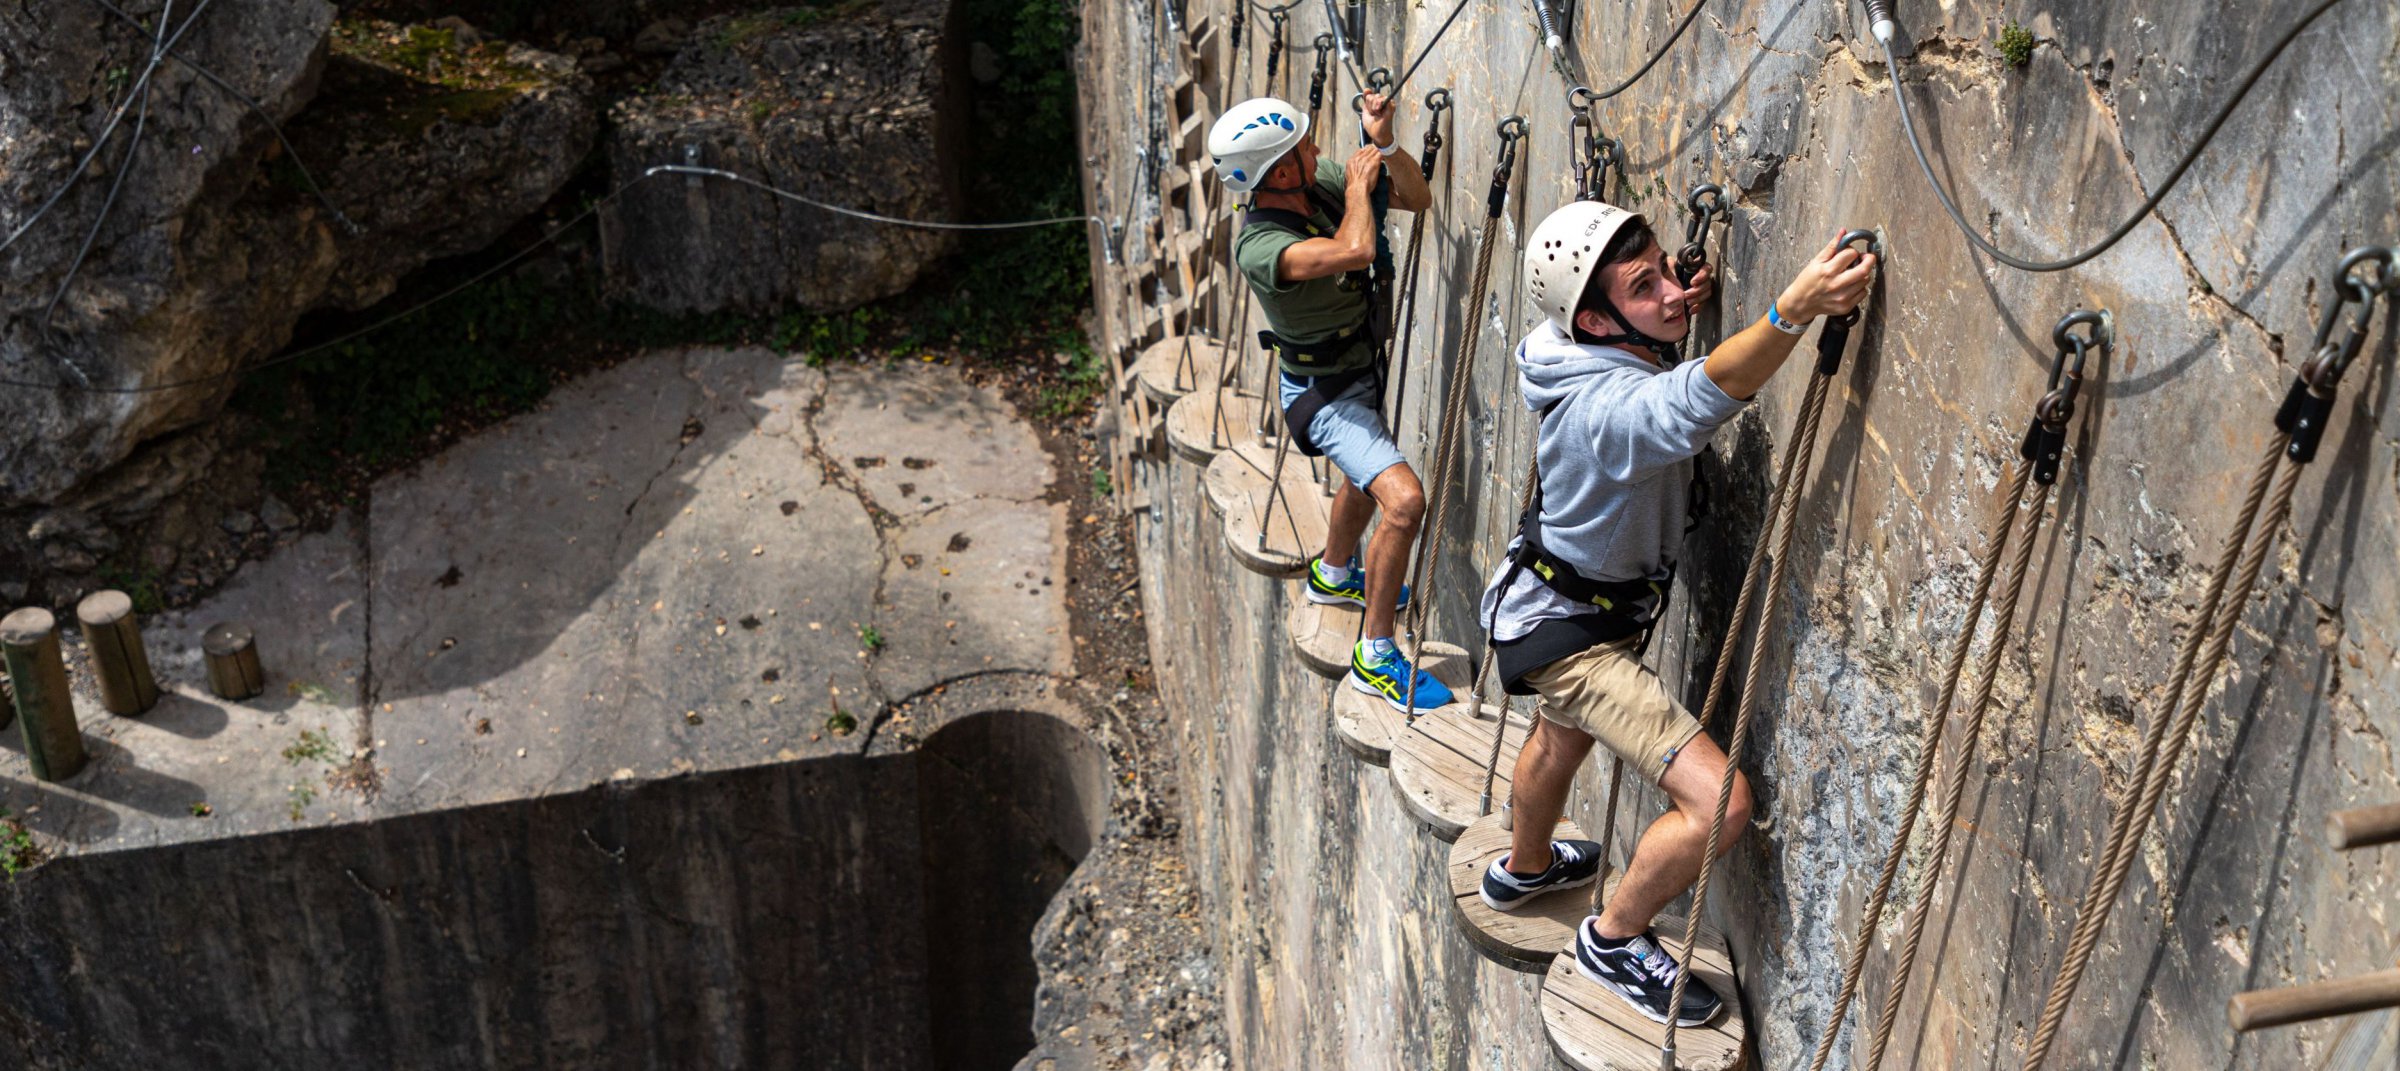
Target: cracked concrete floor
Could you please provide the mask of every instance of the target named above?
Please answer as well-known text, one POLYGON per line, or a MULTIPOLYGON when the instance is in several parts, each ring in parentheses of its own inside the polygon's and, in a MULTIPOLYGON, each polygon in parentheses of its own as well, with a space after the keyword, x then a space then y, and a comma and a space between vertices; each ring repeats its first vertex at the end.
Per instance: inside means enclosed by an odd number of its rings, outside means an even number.
POLYGON ((94 761, 61 785, 33 783, 13 731, 0 735, 0 799, 57 851, 94 851, 262 832, 542 795, 596 783, 862 751, 881 711, 948 682, 995 671, 1072 672, 1064 594, 1065 506, 1051 501, 1052 465, 1034 433, 999 396, 932 365, 849 366, 823 373, 764 350, 698 350, 652 353, 562 387, 537 411, 504 423, 374 487, 364 508, 250 566, 202 606, 146 621, 145 634, 166 698, 143 718, 110 717, 78 672, 78 707, 94 761), (269 677, 266 695, 228 704, 207 694, 196 645, 201 630, 220 619, 253 625, 269 677))

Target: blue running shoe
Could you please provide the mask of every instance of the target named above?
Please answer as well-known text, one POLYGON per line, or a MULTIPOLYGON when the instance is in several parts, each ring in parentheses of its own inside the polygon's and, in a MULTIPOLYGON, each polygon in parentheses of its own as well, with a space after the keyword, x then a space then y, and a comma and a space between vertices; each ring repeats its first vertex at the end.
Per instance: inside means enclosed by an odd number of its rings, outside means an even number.
POLYGON ((1361 692, 1383 698, 1393 709, 1405 712, 1409 709, 1409 682, 1413 681, 1416 711, 1421 712, 1441 707, 1453 701, 1453 692, 1429 673, 1413 669, 1397 648, 1370 662, 1371 644, 1363 642, 1354 646, 1351 672, 1347 676, 1350 686, 1361 692))
MULTIPOLYGON (((1363 574, 1356 556, 1350 558, 1346 577, 1338 583, 1328 580, 1324 560, 1321 556, 1311 559, 1308 572, 1307 596, 1311 602, 1322 604, 1345 604, 1365 608, 1365 588, 1363 574)), ((1395 609, 1404 609, 1410 604, 1411 591, 1404 583, 1396 601, 1395 609)))

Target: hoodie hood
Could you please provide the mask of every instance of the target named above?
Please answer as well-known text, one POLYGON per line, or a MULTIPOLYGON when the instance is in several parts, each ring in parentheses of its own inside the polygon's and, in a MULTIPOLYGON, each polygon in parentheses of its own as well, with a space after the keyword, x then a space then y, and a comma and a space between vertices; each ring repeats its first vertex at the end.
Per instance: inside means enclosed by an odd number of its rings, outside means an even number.
POLYGON ((1660 374, 1664 369, 1634 352, 1612 346, 1585 345, 1575 341, 1556 325, 1545 320, 1520 341, 1516 351, 1522 393, 1529 408, 1537 414, 1569 396, 1583 380, 1599 374, 1631 370, 1649 374, 1660 374))

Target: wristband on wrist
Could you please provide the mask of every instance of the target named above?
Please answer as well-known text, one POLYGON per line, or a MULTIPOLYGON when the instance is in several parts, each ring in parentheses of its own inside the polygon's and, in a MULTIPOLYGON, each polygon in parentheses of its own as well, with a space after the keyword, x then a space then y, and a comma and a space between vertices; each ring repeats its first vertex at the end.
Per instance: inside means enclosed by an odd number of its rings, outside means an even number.
POLYGON ((1782 315, 1777 305, 1771 303, 1768 318, 1768 322, 1777 329, 1787 334, 1796 335, 1804 334, 1808 328, 1808 324, 1804 322, 1795 323, 1782 315))
POLYGON ((1388 157, 1399 151, 1399 145, 1396 139, 1394 142, 1388 145, 1381 145, 1377 146, 1377 150, 1380 156, 1388 157))

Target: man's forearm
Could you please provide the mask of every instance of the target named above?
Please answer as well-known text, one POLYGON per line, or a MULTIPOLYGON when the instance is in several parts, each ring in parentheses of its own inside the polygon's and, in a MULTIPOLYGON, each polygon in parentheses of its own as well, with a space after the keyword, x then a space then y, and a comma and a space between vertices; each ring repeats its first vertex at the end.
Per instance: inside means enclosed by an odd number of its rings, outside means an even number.
POLYGON ((1405 211, 1420 212, 1431 206, 1432 197, 1418 161, 1405 149, 1396 149, 1386 160, 1385 165, 1392 182, 1392 204, 1405 211))
POLYGON ((1704 373, 1729 396, 1746 401, 1753 397, 1783 365, 1795 347, 1800 337, 1778 329, 1762 315, 1748 327, 1721 342, 1705 359, 1704 373))

